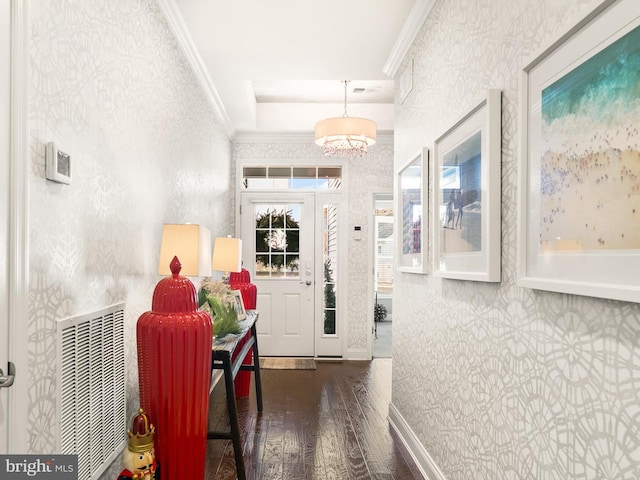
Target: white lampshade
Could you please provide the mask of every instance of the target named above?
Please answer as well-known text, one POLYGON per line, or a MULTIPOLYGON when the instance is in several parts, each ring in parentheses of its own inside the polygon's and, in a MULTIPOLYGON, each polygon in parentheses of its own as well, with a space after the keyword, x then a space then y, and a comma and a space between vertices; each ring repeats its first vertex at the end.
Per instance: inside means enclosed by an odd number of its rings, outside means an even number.
POLYGON ((171 275, 170 264, 174 256, 178 257, 182 265, 180 276, 211 276, 211 235, 209 229, 196 224, 164 224, 163 229, 162 240, 158 270, 159 275, 171 275))
POLYGON ((242 268, 242 240, 238 238, 226 237, 215 237, 211 267, 212 270, 224 272, 240 272, 242 268))
POLYGON ((368 147, 376 143, 376 123, 368 119, 357 117, 335 117, 323 120, 317 123, 315 127, 315 143, 320 146, 324 146, 326 142, 333 142, 337 140, 345 140, 349 139, 359 141, 365 143, 368 147))

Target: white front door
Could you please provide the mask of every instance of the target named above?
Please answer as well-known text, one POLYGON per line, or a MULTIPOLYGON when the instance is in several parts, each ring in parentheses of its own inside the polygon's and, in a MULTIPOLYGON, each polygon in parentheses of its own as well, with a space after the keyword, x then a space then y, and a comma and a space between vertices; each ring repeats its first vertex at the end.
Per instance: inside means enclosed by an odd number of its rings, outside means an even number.
MULTIPOLYGON (((8 322, 8 242, 9 208, 9 183, 10 131, 10 59, 11 17, 10 0, 0 0, 0 196, 0 268, 0 367, 6 376, 8 372, 9 327, 8 322)), ((0 454, 8 454, 8 388, 0 388, 0 454)))
POLYGON ((243 241, 243 255, 244 267, 250 272, 252 281, 257 287, 257 309, 260 315, 257 325, 260 356, 289 356, 310 357, 315 355, 314 346, 316 273, 314 248, 315 226, 313 193, 254 193, 242 192, 241 237, 243 241))

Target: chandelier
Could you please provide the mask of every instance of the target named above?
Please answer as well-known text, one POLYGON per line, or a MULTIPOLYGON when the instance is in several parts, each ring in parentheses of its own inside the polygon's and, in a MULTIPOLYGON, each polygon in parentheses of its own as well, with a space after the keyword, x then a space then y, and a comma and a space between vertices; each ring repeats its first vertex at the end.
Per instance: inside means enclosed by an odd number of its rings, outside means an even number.
POLYGON ((347 157, 351 158, 356 157, 361 157, 366 154, 368 146, 375 144, 376 140, 376 125, 374 121, 365 118, 351 117, 347 116, 347 85, 349 81, 344 80, 344 113, 342 117, 335 117, 326 119, 317 123, 315 127, 315 143, 323 148, 324 155, 328 156, 347 157))

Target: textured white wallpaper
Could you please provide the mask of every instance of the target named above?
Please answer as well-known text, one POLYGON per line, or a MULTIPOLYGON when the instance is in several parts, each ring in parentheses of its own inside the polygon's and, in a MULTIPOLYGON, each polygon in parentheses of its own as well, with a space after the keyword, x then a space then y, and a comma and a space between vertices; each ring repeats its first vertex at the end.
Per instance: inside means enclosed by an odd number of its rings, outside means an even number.
POLYGON ((29 391, 29 449, 31 453, 55 452, 56 389, 56 320, 124 301, 128 381, 127 385, 128 415, 138 407, 137 366, 135 347, 135 324, 140 314, 151 309, 151 295, 160 277, 156 275, 162 223, 200 223, 211 229, 213 236, 233 233, 230 156, 230 143, 184 59, 154 0, 39 0, 30 3, 31 42, 30 47, 30 188, 29 391), (69 187, 44 180, 44 145, 53 140, 61 150, 71 155, 73 180, 69 187))
MULTIPOLYGON (((393 145, 387 142, 379 142, 368 149, 366 157, 349 160, 347 165, 348 177, 346 188, 348 199, 348 224, 350 229, 355 225, 362 225, 362 241, 357 241, 350 235, 348 241, 348 265, 346 294, 349 298, 347 313, 347 339, 344 356, 352 355, 362 358, 367 349, 367 342, 371 334, 368 318, 369 309, 368 305, 369 295, 367 281, 367 271, 369 235, 369 225, 372 215, 370 200, 370 191, 393 191, 393 145)), ((248 143, 234 142, 233 147, 234 166, 237 159, 248 160, 274 160, 294 163, 298 161, 306 162, 323 159, 322 149, 310 141, 306 143, 248 143)))
POLYGON ((516 280, 516 252, 518 145, 518 85, 520 70, 535 53, 539 52, 601 2, 596 0, 439 0, 403 62, 415 59, 413 90, 403 104, 396 104, 395 137, 395 169, 399 168, 412 152, 423 146, 433 147, 433 141, 480 101, 490 87, 503 90, 502 189, 502 283, 495 285, 400 273, 396 275, 394 319, 393 403, 448 480, 551 479, 640 479, 640 305, 517 288, 516 280))

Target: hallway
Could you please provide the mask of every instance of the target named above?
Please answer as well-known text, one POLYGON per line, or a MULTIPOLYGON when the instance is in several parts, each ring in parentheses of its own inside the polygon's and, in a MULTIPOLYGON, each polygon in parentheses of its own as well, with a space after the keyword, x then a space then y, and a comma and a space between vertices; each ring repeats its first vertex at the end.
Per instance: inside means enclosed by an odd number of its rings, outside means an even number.
POLYGON ((373 359, 388 359, 392 358, 392 321, 382 321, 377 323, 375 327, 376 335, 374 339, 373 352, 373 359))
MULTIPOLYGON (((401 453, 402 446, 390 429, 387 419, 388 406, 391 398, 391 359, 378 359, 371 362, 317 362, 317 370, 262 370, 264 410, 261 416, 257 414, 253 385, 250 397, 239 399, 238 406, 244 449, 247 479, 258 480, 392 479, 404 480, 421 478, 420 473, 412 472, 401 453)), ((206 479, 227 480, 236 478, 231 441, 209 440, 207 447, 206 479)), ((212 395, 210 409, 210 428, 223 429, 228 425, 223 383, 219 382, 212 395)))

